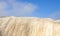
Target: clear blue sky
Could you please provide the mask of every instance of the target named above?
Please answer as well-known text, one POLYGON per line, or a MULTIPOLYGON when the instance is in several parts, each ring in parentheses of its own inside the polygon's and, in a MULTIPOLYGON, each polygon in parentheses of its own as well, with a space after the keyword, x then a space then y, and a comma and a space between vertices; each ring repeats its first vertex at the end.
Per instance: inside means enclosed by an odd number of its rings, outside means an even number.
MULTIPOLYGON (((25 16, 29 16, 40 17, 44 18, 51 17, 55 18, 56 17, 57 19, 57 16, 60 17, 60 0, 16 0, 17 2, 21 2, 25 3, 25 2, 34 4, 35 5, 38 7, 36 11, 35 10, 32 14, 28 14, 26 15, 25 13, 25 16)), ((13 14, 11 13, 8 15, 13 16, 11 15, 16 16, 21 16, 17 14, 13 14)), ((11 5, 10 6, 11 8, 11 5)))
MULTIPOLYGON (((19 0, 17 1, 24 2, 28 2, 32 3, 36 5, 38 5, 38 7, 39 9, 32 14, 33 16, 42 17, 48 17, 52 14, 54 13, 59 13, 60 12, 60 0, 19 0), (59 11, 59 12, 58 12, 58 11, 59 11)), ((59 16, 60 16, 60 15, 59 14, 59 16)))

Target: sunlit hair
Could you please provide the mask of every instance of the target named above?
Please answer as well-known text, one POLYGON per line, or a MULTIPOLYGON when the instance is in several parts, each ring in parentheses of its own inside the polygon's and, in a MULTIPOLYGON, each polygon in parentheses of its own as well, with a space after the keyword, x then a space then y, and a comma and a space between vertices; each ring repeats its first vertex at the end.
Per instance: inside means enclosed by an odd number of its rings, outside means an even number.
MULTIPOLYGON (((53 27, 54 29, 53 24, 54 24, 53 20, 48 19, 44 18, 46 19, 42 18, 38 18, 28 17, 3 17, 5 18, 0 18, 0 36, 52 36, 53 34, 53 27)), ((56 27, 56 26, 55 25, 55 27, 56 27)), ((54 32, 54 34, 55 34, 55 33, 54 32)))

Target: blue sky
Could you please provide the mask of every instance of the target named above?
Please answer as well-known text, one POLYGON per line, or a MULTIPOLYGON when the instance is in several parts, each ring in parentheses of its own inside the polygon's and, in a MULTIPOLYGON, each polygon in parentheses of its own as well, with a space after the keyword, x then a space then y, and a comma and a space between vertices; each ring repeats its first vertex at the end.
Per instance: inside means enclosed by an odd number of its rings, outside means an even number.
MULTIPOLYGON (((2 7, 4 7, 2 12, 1 10, 1 16, 30 16, 28 17, 32 16, 30 17, 35 17, 48 18, 48 17, 53 18, 59 18, 60 16, 60 0, 1 0, 1 3, 2 1, 4 6, 2 7), (5 3, 5 4, 4 5, 4 3, 5 3)), ((0 7, 1 7, 1 6, 0 5, 0 7)))

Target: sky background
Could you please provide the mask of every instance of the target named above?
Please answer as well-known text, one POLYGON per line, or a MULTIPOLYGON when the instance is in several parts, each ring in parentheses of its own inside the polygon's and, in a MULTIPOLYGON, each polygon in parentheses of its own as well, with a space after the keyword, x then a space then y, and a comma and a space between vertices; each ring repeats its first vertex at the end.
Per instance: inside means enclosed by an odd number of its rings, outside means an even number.
POLYGON ((57 18, 60 18, 60 0, 0 0, 0 16, 23 16, 34 17, 47 18, 55 18, 53 19, 57 18))

